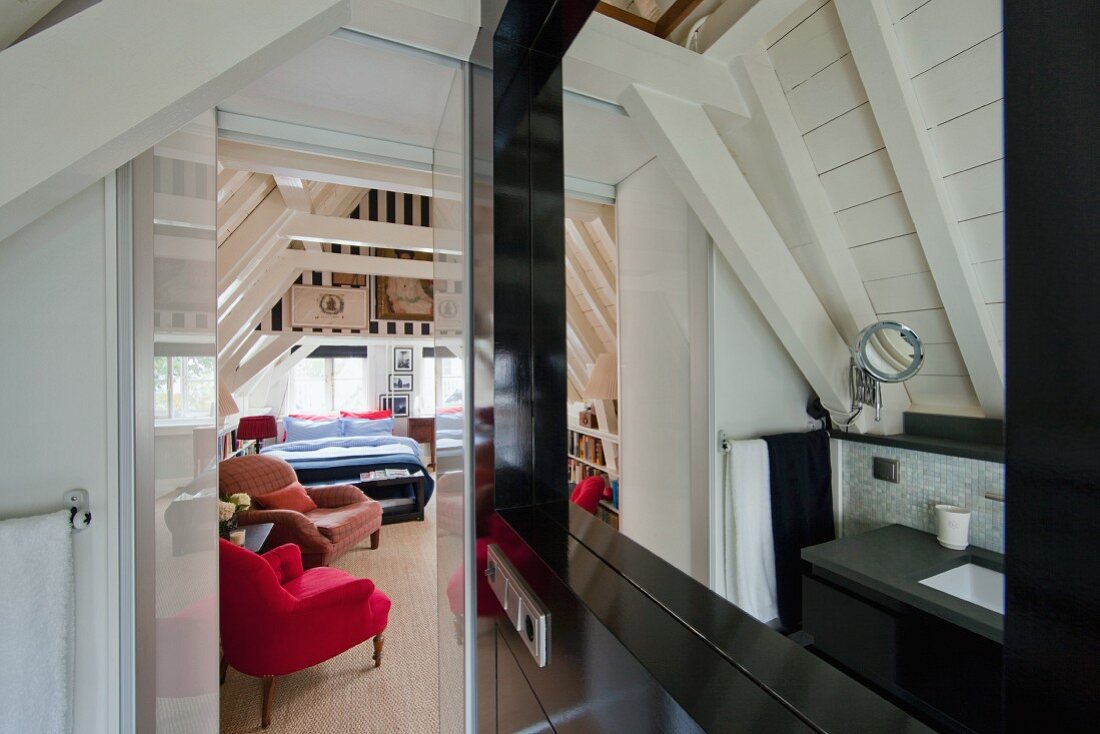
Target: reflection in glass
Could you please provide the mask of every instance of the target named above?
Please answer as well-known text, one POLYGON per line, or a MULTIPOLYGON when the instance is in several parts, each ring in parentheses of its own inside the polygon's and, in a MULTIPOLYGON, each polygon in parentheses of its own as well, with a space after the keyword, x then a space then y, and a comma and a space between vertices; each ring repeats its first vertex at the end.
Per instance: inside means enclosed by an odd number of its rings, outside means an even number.
POLYGON ((215 256, 216 178, 214 113, 210 111, 153 147, 152 183, 135 176, 135 195, 143 196, 142 185, 152 184, 152 242, 135 240, 135 251, 153 251, 151 317, 135 322, 152 324, 152 334, 135 333, 135 341, 152 340, 152 410, 144 426, 139 420, 136 430, 153 434, 153 483, 135 489, 151 496, 154 518, 138 517, 137 523, 154 522, 155 583, 156 723, 158 732, 216 731, 218 725, 217 634, 216 480, 217 390, 215 351, 215 256))

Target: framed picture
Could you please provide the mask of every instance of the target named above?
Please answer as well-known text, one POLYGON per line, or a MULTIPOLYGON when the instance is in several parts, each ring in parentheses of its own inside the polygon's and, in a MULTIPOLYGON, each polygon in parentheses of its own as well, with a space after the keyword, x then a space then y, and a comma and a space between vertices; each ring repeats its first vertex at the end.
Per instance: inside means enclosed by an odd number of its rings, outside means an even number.
POLYGON ((368 325, 367 293, 365 289, 341 288, 318 286, 293 286, 291 290, 291 311, 290 324, 295 327, 325 327, 359 329, 366 329, 368 325))
MULTIPOLYGON (((422 279, 385 276, 375 276, 374 288, 375 318, 382 320, 432 321, 434 312, 434 281, 430 279, 422 279)), ((418 253, 381 248, 375 248, 375 254, 379 257, 428 261, 432 261, 432 253, 418 253)))
POLYGON ((413 372, 413 357, 414 347, 395 347, 394 351, 393 372, 413 372))
POLYGON ((393 393, 413 392, 413 374, 389 374, 389 391, 393 393))
POLYGON ((409 395, 400 395, 382 394, 379 397, 380 410, 391 410, 393 417, 409 417, 409 395))

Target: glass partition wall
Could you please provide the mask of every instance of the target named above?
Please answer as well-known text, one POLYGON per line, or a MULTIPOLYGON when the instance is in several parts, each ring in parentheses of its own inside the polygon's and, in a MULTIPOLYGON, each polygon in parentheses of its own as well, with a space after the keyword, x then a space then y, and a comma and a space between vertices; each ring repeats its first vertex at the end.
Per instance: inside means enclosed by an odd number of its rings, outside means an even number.
POLYGON ((120 363, 132 365, 132 371, 124 369, 119 395, 126 401, 126 379, 132 379, 133 411, 124 411, 122 446, 132 450, 134 473, 121 479, 133 489, 120 494, 134 532, 133 556, 122 559, 132 567, 134 618, 125 625, 133 629, 133 678, 132 705, 123 705, 124 718, 132 713, 134 730, 165 732, 215 731, 218 726, 218 635, 216 483, 218 400, 215 347, 216 241, 216 120, 212 110, 186 125, 131 162, 119 178, 127 188, 118 199, 132 202, 132 238, 120 246, 121 335, 133 334, 120 363))
POLYGON ((470 351, 467 298, 469 294, 467 244, 467 129, 465 68, 456 66, 433 152, 433 191, 431 217, 433 226, 435 281, 434 294, 435 340, 434 361, 436 472, 438 637, 440 686, 439 705, 440 733, 466 731, 467 704, 465 678, 470 653, 467 646, 467 577, 468 511, 472 476, 468 460, 472 448, 467 428, 471 395, 468 385, 470 351))

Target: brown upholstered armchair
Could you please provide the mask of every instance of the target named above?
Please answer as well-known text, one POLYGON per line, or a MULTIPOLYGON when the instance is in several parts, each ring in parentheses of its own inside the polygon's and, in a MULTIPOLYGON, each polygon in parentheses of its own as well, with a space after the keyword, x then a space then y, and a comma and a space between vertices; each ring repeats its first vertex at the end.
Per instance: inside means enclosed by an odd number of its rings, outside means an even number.
MULTIPOLYGON (((285 542, 300 546, 304 568, 325 566, 370 535, 372 550, 379 546, 382 511, 380 503, 365 496, 361 490, 351 485, 336 485, 306 489, 317 508, 305 514, 293 510, 277 509, 254 509, 238 513, 238 524, 274 523, 266 547, 277 547, 285 542)), ((219 466, 219 491, 222 496, 242 492, 254 498, 284 488, 298 480, 292 467, 281 459, 260 455, 249 455, 222 461, 219 466)))

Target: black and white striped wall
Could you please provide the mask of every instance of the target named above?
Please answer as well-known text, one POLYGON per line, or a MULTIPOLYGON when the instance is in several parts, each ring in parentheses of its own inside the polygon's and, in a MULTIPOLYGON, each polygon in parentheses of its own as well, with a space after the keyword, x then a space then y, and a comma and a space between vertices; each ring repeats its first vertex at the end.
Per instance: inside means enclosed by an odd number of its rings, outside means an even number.
MULTIPOLYGON (((373 277, 366 277, 361 285, 333 285, 333 273, 329 271, 304 271, 296 281, 296 285, 305 285, 370 289, 368 296, 371 314, 367 329, 356 329, 321 327, 292 327, 290 321, 291 293, 289 289, 284 295, 261 320, 257 328, 263 333, 297 333, 396 336, 433 336, 433 322, 426 321, 381 320, 374 317, 373 277)), ((365 220, 430 227, 431 197, 370 189, 351 217, 365 220)), ((371 247, 322 243, 322 252, 368 256, 373 254, 371 247)))

